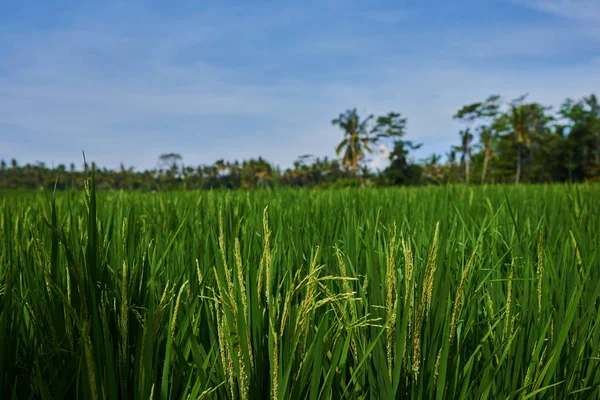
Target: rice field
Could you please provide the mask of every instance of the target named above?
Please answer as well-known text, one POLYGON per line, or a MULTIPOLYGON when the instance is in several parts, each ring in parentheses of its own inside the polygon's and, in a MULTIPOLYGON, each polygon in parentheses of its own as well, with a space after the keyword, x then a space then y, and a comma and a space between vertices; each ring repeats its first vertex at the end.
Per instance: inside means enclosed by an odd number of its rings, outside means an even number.
POLYGON ((587 399, 600 397, 600 186, 580 185, 392 188, 380 189, 225 191, 145 193, 95 191, 93 180, 86 192, 34 193, 0 192, 0 393, 4 399, 214 399, 499 399, 587 399))

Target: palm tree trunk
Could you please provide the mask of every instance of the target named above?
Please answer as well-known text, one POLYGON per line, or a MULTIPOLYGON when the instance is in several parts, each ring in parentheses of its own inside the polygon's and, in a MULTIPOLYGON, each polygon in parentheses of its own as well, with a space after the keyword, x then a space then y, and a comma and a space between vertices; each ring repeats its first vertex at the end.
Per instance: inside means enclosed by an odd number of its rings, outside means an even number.
POLYGON ((465 161, 465 183, 469 184, 470 168, 470 160, 467 158, 465 161))
POLYGON ((521 145, 518 145, 517 158, 517 165, 515 181, 516 184, 519 184, 520 182, 522 158, 522 152, 521 145))
POLYGON ((483 164, 482 173, 481 183, 484 184, 485 182, 489 158, 489 149, 486 149, 485 151, 485 155, 483 164))

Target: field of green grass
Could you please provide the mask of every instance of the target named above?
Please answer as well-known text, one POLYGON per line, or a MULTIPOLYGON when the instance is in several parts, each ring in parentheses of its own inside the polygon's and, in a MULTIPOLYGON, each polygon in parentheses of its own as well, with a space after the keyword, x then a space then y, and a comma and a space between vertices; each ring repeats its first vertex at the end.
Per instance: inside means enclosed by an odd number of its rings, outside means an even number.
POLYGON ((393 188, 373 189, 139 193, 96 193, 92 183, 87 193, 1 193, 0 200, 0 392, 1 398, 178 399, 422 399, 487 398, 586 399, 600 396, 600 186, 582 185, 393 188))

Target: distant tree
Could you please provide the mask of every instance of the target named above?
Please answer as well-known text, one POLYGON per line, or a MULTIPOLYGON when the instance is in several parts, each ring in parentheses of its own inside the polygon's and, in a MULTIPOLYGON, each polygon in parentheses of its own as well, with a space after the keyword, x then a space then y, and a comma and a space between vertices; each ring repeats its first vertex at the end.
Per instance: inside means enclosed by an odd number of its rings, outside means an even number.
POLYGON ((479 127, 480 137, 480 145, 484 154, 481 178, 481 183, 484 184, 486 180, 489 164, 492 159, 496 157, 497 153, 495 148, 500 134, 508 129, 506 125, 506 120, 504 119, 495 118, 491 125, 479 127))
MULTIPOLYGON (((465 170, 465 182, 468 183, 470 177, 472 157, 471 150, 471 143, 473 139, 473 135, 469 129, 475 122, 484 123, 498 115, 501 104, 501 98, 497 95, 491 95, 485 101, 473 103, 462 107, 453 117, 468 125, 468 128, 460 132, 461 140, 461 145, 457 147, 461 153, 461 161, 465 170)), ((484 125, 480 125, 477 129, 485 135, 485 142, 481 141, 483 146, 488 146, 485 153, 482 184, 485 178, 488 162, 491 155, 491 143, 494 137, 489 130, 484 133, 484 125)))
POLYGON ((399 140, 395 142, 394 147, 389 156, 390 164, 384 171, 384 175, 388 178, 391 183, 395 185, 418 184, 420 181, 422 171, 421 167, 409 161, 409 151, 420 147, 420 145, 416 146, 409 142, 399 140))
POLYGON ((451 150, 446 153, 447 160, 448 164, 452 164, 456 163, 456 151, 453 147, 451 150))
POLYGON ((441 159, 441 155, 433 154, 431 156, 424 160, 423 174, 427 183, 439 184, 444 182, 443 172, 444 166, 440 164, 441 159))
POLYGON ((164 153, 159 156, 159 169, 166 170, 172 177, 176 176, 179 170, 179 163, 182 159, 181 155, 177 153, 164 153))
POLYGON ((215 164, 216 171, 218 175, 223 175, 228 173, 228 166, 224 160, 222 159, 220 159, 216 161, 215 164))
POLYGON ((260 157, 257 159, 252 159, 243 162, 241 172, 241 184, 243 188, 251 189, 254 188, 264 188, 269 186, 273 177, 273 168, 267 161, 260 157))
POLYGON ((410 150, 415 150, 421 147, 421 144, 415 144, 411 141, 403 139, 406 133, 406 127, 407 119, 402 117, 401 113, 393 112, 377 117, 375 124, 371 131, 373 138, 373 142, 382 143, 386 149, 391 144, 391 150, 389 154, 390 165, 384 171, 384 175, 394 184, 415 184, 419 182, 421 174, 421 168, 409 161, 409 156, 410 150))
POLYGON ((600 170, 600 105, 595 95, 593 94, 576 102, 568 98, 562 105, 558 113, 564 125, 565 136, 568 142, 568 148, 571 156, 570 173, 573 179, 579 180, 596 178, 600 170))
POLYGON ((366 119, 362 120, 355 109, 352 109, 340 114, 338 118, 332 120, 332 124, 339 127, 344 133, 344 138, 336 148, 336 153, 338 156, 343 152, 342 162, 343 166, 349 169, 355 176, 359 164, 365 157, 365 152, 371 152, 370 144, 373 142, 373 138, 369 135, 368 125, 373 116, 369 115, 366 119))
POLYGON ((473 123, 482 119, 487 119, 496 117, 499 114, 502 103, 500 95, 490 95, 485 101, 473 103, 462 107, 453 117, 465 123, 473 123))
POLYGON ((470 129, 466 128, 460 132, 461 142, 461 146, 455 146, 454 149, 461 154, 460 158, 461 162, 465 169, 465 183, 469 183, 470 169, 472 159, 471 148, 471 143, 473 139, 473 135, 470 133, 470 129))
MULTIPOLYGON (((454 117, 462 123, 460 144, 450 149, 444 163, 437 154, 417 162, 412 161, 411 151, 420 147, 405 139, 407 119, 395 111, 378 117, 369 116, 364 120, 359 117, 355 109, 347 111, 331 122, 344 131, 344 139, 336 149, 340 159, 317 158, 311 155, 302 155, 284 173, 261 158, 232 162, 221 159, 210 165, 189 166, 183 164, 181 155, 172 152, 160 155, 156 169, 137 171, 122 164, 115 170, 104 168, 97 169, 96 180, 98 189, 138 189, 142 190, 173 189, 251 188, 273 186, 277 180, 282 185, 315 187, 350 186, 373 183, 382 185, 393 184, 473 182, 480 173, 482 183, 495 182, 575 182, 600 180, 600 102, 593 94, 576 101, 567 98, 555 115, 546 111, 550 108, 531 102, 525 102, 525 96, 508 103, 501 102, 499 96, 489 96, 486 100, 467 105, 458 110, 454 117), (367 155, 376 149, 389 155, 389 166, 377 175, 369 170, 367 155)), ((0 162, 0 188, 53 189, 63 190, 69 181, 72 188, 83 189, 85 181, 89 178, 89 167, 84 155, 83 169, 77 171, 74 163, 69 164, 69 172, 63 164, 49 166, 40 162, 19 164, 15 158, 0 162)))
POLYGON ((407 119, 402 117, 400 113, 394 112, 390 112, 386 115, 380 116, 376 118, 375 124, 371 130, 371 132, 374 136, 373 141, 380 141, 383 139, 389 139, 396 140, 402 137, 406 134, 406 125, 407 119))
POLYGON ((444 178, 439 181, 445 183, 455 183, 464 182, 464 178, 461 166, 457 162, 457 150, 453 146, 446 154, 447 163, 444 168, 439 168, 440 170, 439 175, 444 178))
POLYGON ((517 153, 517 157, 515 177, 515 184, 520 183, 522 171, 523 160, 527 150, 531 148, 532 138, 537 134, 542 134, 547 127, 546 125, 549 119, 545 114, 546 108, 537 103, 531 103, 523 104, 526 94, 513 101, 507 114, 509 123, 511 127, 517 153))

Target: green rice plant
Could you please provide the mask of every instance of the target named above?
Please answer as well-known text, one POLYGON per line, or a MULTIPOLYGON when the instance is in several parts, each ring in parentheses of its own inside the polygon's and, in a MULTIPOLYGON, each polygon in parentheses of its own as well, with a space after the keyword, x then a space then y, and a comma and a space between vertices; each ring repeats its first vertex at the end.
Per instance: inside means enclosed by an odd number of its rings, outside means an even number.
POLYGON ((0 332, 0 392, 4 398, 179 399, 320 399, 461 398, 584 399, 600 397, 600 187, 591 185, 454 186, 413 188, 316 190, 298 189, 154 193, 96 192, 93 170, 85 192, 5 192, 0 195, 0 332))

